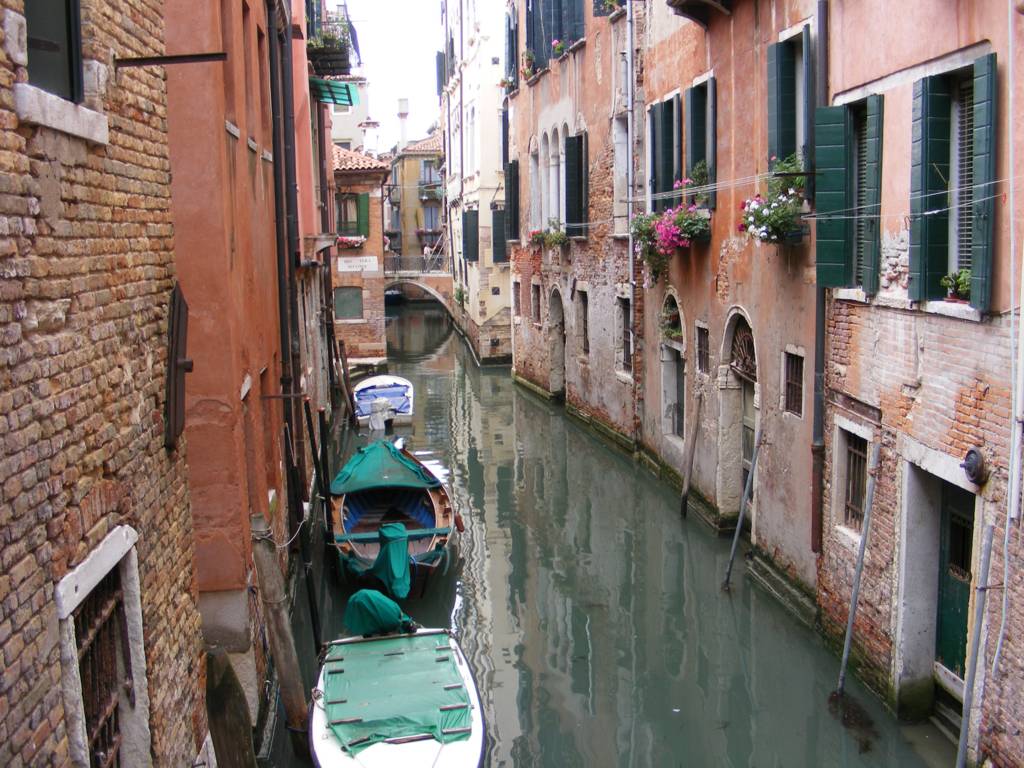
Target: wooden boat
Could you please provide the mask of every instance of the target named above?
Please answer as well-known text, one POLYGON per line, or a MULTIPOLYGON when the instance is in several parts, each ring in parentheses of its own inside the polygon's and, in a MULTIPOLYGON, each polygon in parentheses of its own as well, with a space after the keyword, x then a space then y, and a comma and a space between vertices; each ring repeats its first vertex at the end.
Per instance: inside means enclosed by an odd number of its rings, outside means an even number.
POLYGON ((358 382, 353 387, 357 418, 361 426, 369 423, 373 405, 376 400, 381 399, 388 401, 388 407, 384 419, 398 426, 411 424, 414 405, 414 389, 411 382, 401 377, 386 374, 369 377, 358 382))
POLYGON ((387 627, 383 634, 347 637, 328 644, 312 702, 309 723, 310 752, 317 768, 360 766, 364 768, 406 768, 434 766, 441 768, 478 768, 483 756, 485 726, 479 696, 470 667, 455 639, 444 629, 420 629, 389 599, 368 589, 354 594, 346 611, 345 623, 352 630, 349 617, 357 600, 366 608, 376 629, 387 627))
POLYGON ((453 556, 453 535, 463 527, 461 517, 453 510, 449 494, 439 479, 407 449, 383 440, 359 449, 332 482, 330 533, 344 574, 356 583, 373 586, 398 599, 423 595, 431 578, 438 572, 447 572, 453 556))

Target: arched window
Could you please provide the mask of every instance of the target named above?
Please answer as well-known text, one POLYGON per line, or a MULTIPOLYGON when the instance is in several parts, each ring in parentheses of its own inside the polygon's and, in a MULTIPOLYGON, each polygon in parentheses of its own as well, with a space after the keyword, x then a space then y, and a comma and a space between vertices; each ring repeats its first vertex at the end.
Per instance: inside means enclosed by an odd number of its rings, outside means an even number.
POLYGON ((545 229, 548 225, 548 221, 551 215, 550 176, 551 156, 548 135, 544 134, 541 141, 540 163, 541 177, 540 189, 541 205, 540 209, 541 213, 540 229, 545 229))
POLYGON ((552 133, 550 148, 550 167, 549 214, 548 218, 561 224, 562 219, 561 192, 561 158, 563 150, 560 139, 559 129, 555 128, 552 133))

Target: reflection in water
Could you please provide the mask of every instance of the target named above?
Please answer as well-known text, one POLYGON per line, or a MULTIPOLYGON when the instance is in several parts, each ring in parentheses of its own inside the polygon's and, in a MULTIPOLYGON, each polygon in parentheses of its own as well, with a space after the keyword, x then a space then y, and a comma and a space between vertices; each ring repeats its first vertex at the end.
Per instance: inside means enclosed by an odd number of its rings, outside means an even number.
POLYGON ((549 766, 906 766, 923 764, 889 714, 860 686, 850 687, 877 726, 870 751, 861 752, 860 737, 829 716, 827 700, 839 666, 813 633, 796 624, 775 601, 749 586, 740 572, 730 597, 718 589, 729 544, 679 516, 677 493, 550 406, 514 387, 506 369, 478 369, 442 311, 400 308, 388 324, 392 372, 414 381, 417 409, 411 445, 420 455, 449 467, 452 496, 468 525, 461 538, 462 567, 450 573, 450 585, 403 606, 421 624, 453 626, 475 669, 487 716, 490 765, 549 766))

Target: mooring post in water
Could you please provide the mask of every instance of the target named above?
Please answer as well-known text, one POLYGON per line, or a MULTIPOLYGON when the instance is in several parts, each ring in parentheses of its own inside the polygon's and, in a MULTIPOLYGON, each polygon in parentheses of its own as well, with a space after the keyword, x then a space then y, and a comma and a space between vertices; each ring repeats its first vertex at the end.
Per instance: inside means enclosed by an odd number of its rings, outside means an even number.
POLYGON ((871 518, 880 453, 880 442, 876 441, 873 446, 868 474, 868 482, 866 491, 865 508, 859 545, 857 563, 855 570, 842 657, 836 693, 843 695, 847 665, 851 648, 855 617, 858 604, 860 584, 866 552, 866 547, 870 529, 871 518))
POLYGON ((703 397, 703 390, 698 390, 695 410, 686 454, 684 458, 684 472, 682 484, 680 503, 680 512, 684 519, 687 515, 688 496, 691 483, 693 462, 695 453, 695 448, 699 427, 699 420, 703 397))
POLYGON ((964 768, 966 762, 968 737, 976 672, 981 641, 981 632, 987 595, 990 561, 994 530, 994 525, 988 524, 984 530, 982 554, 976 589, 974 620, 971 637, 968 668, 964 682, 962 715, 956 764, 957 768, 964 768))
POLYGON ((752 486, 762 439, 762 429, 759 427, 756 433, 751 462, 751 467, 747 477, 742 498, 735 531, 724 581, 721 588, 728 592, 731 587, 731 573, 744 521, 746 507, 752 491, 752 486))
POLYGON ((266 620, 271 651, 280 689, 280 694, 293 747, 299 755, 309 749, 305 736, 307 707, 296 648, 289 617, 284 577, 278 564, 277 547, 268 524, 262 515, 254 515, 251 519, 251 531, 253 542, 253 558, 256 569, 261 600, 266 620))

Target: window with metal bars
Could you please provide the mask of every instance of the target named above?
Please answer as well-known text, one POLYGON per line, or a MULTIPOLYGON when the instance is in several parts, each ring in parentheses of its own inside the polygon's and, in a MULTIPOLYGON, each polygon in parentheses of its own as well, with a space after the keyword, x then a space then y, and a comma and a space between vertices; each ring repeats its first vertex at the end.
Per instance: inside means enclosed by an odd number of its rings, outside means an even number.
POLYGON ((628 372, 632 372, 632 352, 630 318, 630 303, 629 299, 623 298, 617 298, 621 332, 621 362, 622 370, 628 372))
POLYGON ((866 468, 867 440, 851 433, 845 433, 846 451, 845 499, 844 504, 844 526, 856 530, 860 530, 863 518, 866 492, 866 468))
POLYGON ((512 286, 513 302, 514 306, 513 308, 514 316, 518 317, 521 316, 521 285, 518 281, 514 281, 512 286))
POLYGON ((585 291, 577 291, 578 307, 578 326, 580 330, 580 338, 581 350, 583 354, 589 354, 589 320, 588 293, 585 291))
POLYGON ((870 237, 869 216, 876 213, 868 209, 868 196, 869 190, 867 182, 868 152, 867 110, 863 104, 851 110, 854 133, 852 170, 853 174, 854 203, 856 212, 854 227, 854 273, 855 285, 864 286, 864 272, 866 260, 866 250, 869 246, 868 239, 870 237))
POLYGON ((124 598, 119 568, 115 567, 100 582, 78 607, 73 614, 91 768, 109 768, 120 765, 122 695, 126 695, 129 704, 134 707, 134 695, 124 607, 124 598))
POLYGON ((800 355, 786 352, 785 357, 785 397, 784 410, 802 417, 803 391, 803 376, 804 358, 800 355))
POLYGON ((698 326, 696 330, 697 352, 697 365, 699 373, 708 373, 710 368, 709 359, 709 331, 707 328, 698 326))
POLYGON ((951 171, 951 199, 949 272, 972 268, 974 177, 974 116, 972 71, 956 80, 953 89, 952 109, 951 171))
POLYGON ((539 324, 541 323, 540 289, 539 285, 533 284, 535 285, 531 285, 531 309, 533 322, 539 324))

